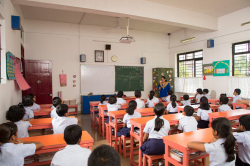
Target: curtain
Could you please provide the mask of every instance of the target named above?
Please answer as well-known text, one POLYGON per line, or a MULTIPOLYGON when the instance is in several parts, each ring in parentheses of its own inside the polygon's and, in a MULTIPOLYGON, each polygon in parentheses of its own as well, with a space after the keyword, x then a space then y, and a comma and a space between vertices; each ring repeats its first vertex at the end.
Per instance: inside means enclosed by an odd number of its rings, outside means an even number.
POLYGON ((203 81, 202 77, 197 77, 185 78, 183 77, 179 78, 181 77, 176 77, 175 80, 175 92, 192 93, 196 93, 196 89, 201 88, 203 89, 203 81))
POLYGON ((243 98, 250 98, 250 78, 248 77, 229 77, 228 80, 228 93, 227 91, 228 96, 233 96, 234 89, 238 88, 241 89, 241 94, 239 95, 243 98))

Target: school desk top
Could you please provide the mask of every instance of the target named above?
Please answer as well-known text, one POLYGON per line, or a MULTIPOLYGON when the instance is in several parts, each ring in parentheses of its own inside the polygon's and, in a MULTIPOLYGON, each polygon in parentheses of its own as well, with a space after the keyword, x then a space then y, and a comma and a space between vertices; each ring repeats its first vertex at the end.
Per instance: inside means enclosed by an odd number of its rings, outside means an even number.
MULTIPOLYGON (((33 125, 37 125, 50 123, 51 125, 52 121, 53 118, 42 118, 40 119, 33 119, 29 122, 33 125)), ((74 116, 70 116, 68 117, 75 118, 74 116)))
POLYGON ((239 116, 243 115, 250 114, 250 110, 241 109, 237 109, 235 110, 226 111, 211 113, 209 113, 209 117, 215 118, 220 117, 228 117, 239 116))
MULTIPOLYGON (((122 117, 126 114, 126 110, 120 110, 118 111, 109 111, 109 116, 115 117, 119 116, 123 116, 122 117)), ((154 108, 140 108, 142 109, 138 109, 134 110, 138 112, 143 116, 143 114, 151 113, 155 113, 153 112, 154 108)))
POLYGON ((40 104, 40 107, 43 108, 50 108, 54 105, 52 104, 40 104))

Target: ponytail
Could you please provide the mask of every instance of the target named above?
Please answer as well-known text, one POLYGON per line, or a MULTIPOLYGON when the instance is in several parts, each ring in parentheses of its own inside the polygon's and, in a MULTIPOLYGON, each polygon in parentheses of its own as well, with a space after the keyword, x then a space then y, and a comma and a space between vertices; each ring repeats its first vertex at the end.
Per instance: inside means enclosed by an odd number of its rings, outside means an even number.
POLYGON ((157 118, 155 120, 155 126, 154 130, 158 132, 162 127, 164 124, 164 123, 163 119, 160 119, 160 116, 157 115, 157 118))
POLYGON ((156 93, 152 90, 151 89, 149 99, 152 100, 155 94, 156 93))
POLYGON ((171 95, 171 98, 170 98, 172 102, 171 103, 173 108, 175 108, 177 106, 176 103, 176 96, 175 95, 171 95))
POLYGON ((126 113, 130 114, 128 115, 133 115, 134 114, 134 110, 135 110, 137 106, 137 102, 133 100, 131 100, 128 105, 128 108, 126 109, 126 113))
POLYGON ((100 103, 103 104, 103 103, 106 99, 106 96, 104 95, 102 95, 100 99, 100 103))
POLYGON ((165 111, 165 105, 164 107, 163 103, 157 103, 155 106, 154 111, 156 116, 157 116, 155 120, 155 126, 154 130, 158 132, 162 127, 164 124, 164 120, 159 117, 162 116, 165 111))
POLYGON ((230 162, 234 160, 235 160, 235 155, 234 157, 235 151, 235 142, 236 140, 232 134, 233 133, 228 133, 228 134, 225 141, 224 146, 226 152, 228 156, 227 160, 226 161, 226 162, 230 162))

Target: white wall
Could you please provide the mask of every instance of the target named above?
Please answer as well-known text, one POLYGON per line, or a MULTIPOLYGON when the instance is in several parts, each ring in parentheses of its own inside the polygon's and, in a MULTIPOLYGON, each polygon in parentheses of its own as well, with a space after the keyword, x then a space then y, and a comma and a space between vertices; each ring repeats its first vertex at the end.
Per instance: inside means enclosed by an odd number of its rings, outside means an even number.
MULTIPOLYGON (((250 7, 247 8, 243 9, 233 13, 223 16, 219 18, 219 30, 214 32, 203 32, 187 29, 182 30, 171 34, 170 40, 169 55, 169 67, 173 67, 177 69, 177 60, 176 58, 178 53, 186 52, 201 49, 203 49, 203 64, 213 63, 213 61, 226 60, 230 60, 231 66, 230 70, 232 74, 232 43, 240 42, 241 41, 250 40, 250 25, 241 26, 242 23, 250 21, 249 19, 250 11, 250 7), (215 43, 214 48, 207 48, 207 39, 214 39, 215 43), (196 39, 186 43, 179 42, 184 39, 190 38, 191 37, 195 37, 196 39)), ((227 81, 228 77, 220 77, 206 76, 206 80, 203 83, 204 88, 209 88, 212 97, 219 97, 220 93, 226 93, 228 84, 227 81)), ((176 70, 175 76, 177 77, 177 70, 176 70)))
MULTIPOLYGON (((142 92, 143 98, 146 98, 148 93, 152 88, 152 68, 157 67, 168 67, 168 46, 169 40, 167 34, 145 32, 139 31, 131 31, 129 34, 135 38, 136 42, 128 45, 118 43, 119 39, 126 34, 126 30, 118 30, 116 29, 102 30, 106 27, 73 24, 52 22, 33 20, 25 20, 25 41, 26 55, 27 59, 42 60, 52 60, 52 68, 53 96, 57 96, 57 91, 63 91, 63 100, 71 99, 75 99, 80 102, 80 64, 97 65, 115 65, 136 66, 140 66, 140 57, 144 56, 147 60, 147 64, 141 66, 144 66, 144 92, 142 92), (105 44, 111 44, 111 51, 105 51, 105 63, 94 63, 94 50, 104 50, 105 44), (68 83, 67 87, 60 87, 59 80, 59 74, 62 74, 62 69, 66 75, 67 73, 68 83), (86 54, 87 58, 87 63, 79 63, 79 54, 86 54), (73 74, 77 75, 76 88, 73 87, 73 74), (115 54, 118 58, 118 62, 112 62, 111 57, 115 54)), ((126 95, 133 96, 133 92, 125 92, 126 95)))

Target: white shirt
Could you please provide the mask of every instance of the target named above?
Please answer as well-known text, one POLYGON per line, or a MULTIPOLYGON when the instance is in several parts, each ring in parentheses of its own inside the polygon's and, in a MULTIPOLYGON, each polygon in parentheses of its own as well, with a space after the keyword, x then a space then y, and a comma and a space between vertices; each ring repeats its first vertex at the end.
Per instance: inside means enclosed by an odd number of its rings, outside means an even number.
POLYGON ((225 104, 223 104, 218 108, 218 112, 227 111, 232 110, 229 105, 225 104))
POLYGON ((170 101, 171 95, 168 95, 166 98, 166 102, 170 102, 171 100, 170 101))
POLYGON ((135 100, 137 103, 137 109, 145 108, 145 105, 144 100, 143 102, 140 98, 136 98, 136 100, 135 100))
MULTIPOLYGON (((109 104, 108 102, 107 106, 107 110, 110 111, 118 111, 119 108, 121 108, 121 105, 116 104, 118 103, 113 104, 109 104)), ((110 115, 108 114, 107 114, 108 116, 110 115)))
POLYGON ((197 94, 196 96, 197 102, 195 103, 200 103, 200 99, 202 96, 202 94, 197 94))
POLYGON ((57 107, 52 106, 51 108, 53 108, 53 109, 57 107))
POLYGON ((18 138, 20 138, 29 137, 28 130, 28 128, 32 126, 29 121, 24 121, 20 120, 20 121, 14 123, 17 125, 18 131, 18 138))
POLYGON ((207 94, 202 95, 208 99, 212 98, 207 94))
POLYGON ((32 107, 31 105, 32 110, 39 109, 41 109, 39 105, 34 102, 33 105, 32 107))
POLYGON ((142 115, 138 112, 136 111, 135 110, 133 115, 129 115, 128 113, 124 115, 123 119, 123 123, 126 123, 127 128, 131 128, 130 118, 131 119, 136 118, 140 118, 141 116, 142 115))
POLYGON ((51 166, 87 166, 88 159, 91 153, 91 150, 86 148, 83 148, 77 144, 75 145, 68 145, 63 149, 62 150, 57 152, 54 156, 51 163, 51 166))
POLYGON ((64 133, 65 128, 70 125, 76 124, 78 123, 78 119, 77 118, 65 117, 57 117, 52 119, 52 123, 54 134, 59 134, 64 133))
POLYGON ((190 100, 183 100, 185 101, 181 101, 181 103, 184 107, 185 106, 189 105, 190 107, 191 103, 190 100))
POLYGON ((54 118, 59 117, 56 111, 56 108, 55 108, 51 111, 50 116, 52 118, 54 118))
POLYGON ((105 105, 109 104, 105 101, 102 102, 104 103, 99 103, 99 105, 105 105))
POLYGON ((236 141, 238 144, 238 155, 242 162, 244 162, 250 164, 250 154, 249 156, 250 152, 250 131, 244 131, 246 132, 235 133, 237 132, 233 133, 233 134, 236 139, 236 141))
POLYGON ((204 110, 199 108, 197 112, 197 116, 200 116, 201 118, 201 120, 208 121, 209 121, 209 117, 208 113, 212 113, 212 110, 211 109, 207 110, 204 110))
POLYGON ((184 117, 179 120, 179 124, 178 128, 179 130, 183 130, 183 133, 197 130, 197 126, 198 124, 196 120, 193 116, 186 116, 184 117))
POLYGON ((153 96, 154 97, 150 100, 148 97, 147 101, 148 107, 154 108, 154 103, 159 103, 159 99, 157 97, 153 96))
POLYGON ((237 100, 241 100, 241 99, 240 95, 236 95, 233 99, 233 102, 231 103, 236 103, 237 100))
POLYGON ((155 126, 155 119, 158 117, 156 116, 155 115, 154 119, 151 120, 147 122, 145 127, 143 131, 144 132, 149 133, 149 139, 162 139, 162 137, 167 136, 168 136, 168 133, 170 129, 170 125, 168 121, 161 116, 160 119, 163 119, 164 123, 164 124, 160 130, 158 132, 154 130, 155 126))
POLYGON ((123 104, 128 102, 122 98, 117 98, 117 104, 123 104))
POLYGON ((167 105, 167 110, 170 112, 178 112, 177 108, 178 104, 176 102, 176 106, 177 107, 173 108, 172 103, 172 102, 167 105))
POLYGON ((32 109, 30 108, 32 107, 24 107, 25 111, 25 114, 23 119, 28 120, 26 119, 34 118, 34 114, 32 109))
POLYGON ((225 142, 225 138, 221 138, 216 141, 216 142, 208 144, 209 143, 206 143, 204 144, 206 152, 207 153, 209 154, 210 165, 208 166, 235 166, 235 160, 234 160, 230 162, 226 162, 226 161, 228 157, 227 153, 225 151, 224 145, 223 143, 225 142))
POLYGON ((0 147, 0 165, 3 166, 23 166, 24 164, 24 158, 28 156, 34 155, 34 154, 36 150, 36 145, 34 144, 24 144, 22 143, 18 144, 10 143, 6 143, 1 146, 0 147))

